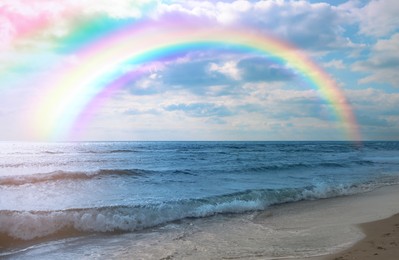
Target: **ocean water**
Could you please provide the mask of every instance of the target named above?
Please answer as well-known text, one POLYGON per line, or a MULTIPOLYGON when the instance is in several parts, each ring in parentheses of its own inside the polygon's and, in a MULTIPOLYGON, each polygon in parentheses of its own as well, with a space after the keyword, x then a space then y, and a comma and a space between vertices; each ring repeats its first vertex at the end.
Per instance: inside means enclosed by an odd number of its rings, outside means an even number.
POLYGON ((47 243, 66 243, 67 239, 90 237, 92 241, 99 237, 108 241, 131 234, 141 234, 150 228, 160 228, 171 223, 189 218, 200 219, 213 216, 264 210, 273 205, 306 200, 314 200, 366 192, 379 187, 399 183, 399 142, 365 142, 360 146, 347 142, 104 142, 70 143, 33 143, 1 142, 0 147, 0 257, 16 257, 23 252, 28 256, 32 246, 47 243))

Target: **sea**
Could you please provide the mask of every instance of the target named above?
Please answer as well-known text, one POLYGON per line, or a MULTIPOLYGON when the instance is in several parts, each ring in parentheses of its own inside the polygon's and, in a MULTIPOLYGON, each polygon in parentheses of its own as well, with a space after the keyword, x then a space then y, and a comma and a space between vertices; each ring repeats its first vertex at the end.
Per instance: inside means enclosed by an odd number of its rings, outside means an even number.
POLYGON ((30 259, 38 257, 42 259, 63 259, 71 257, 84 259, 119 258, 116 245, 136 242, 134 248, 147 247, 154 239, 162 237, 161 230, 187 228, 187 221, 206 221, 216 216, 220 219, 224 217, 262 211, 276 205, 309 200, 318 200, 367 192, 383 186, 399 184, 399 142, 370 141, 361 143, 343 142, 189 142, 68 142, 56 143, 0 142, 0 258, 11 259, 30 259), (149 236, 146 246, 140 237, 149 236), (115 250, 111 255, 104 254, 105 250, 115 250))

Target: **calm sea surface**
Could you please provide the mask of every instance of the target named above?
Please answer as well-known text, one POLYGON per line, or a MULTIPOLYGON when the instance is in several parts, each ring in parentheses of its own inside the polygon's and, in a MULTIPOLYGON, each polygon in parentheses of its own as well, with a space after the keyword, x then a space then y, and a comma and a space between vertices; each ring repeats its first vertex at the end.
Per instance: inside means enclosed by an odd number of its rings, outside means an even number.
POLYGON ((0 146, 0 252, 7 252, 13 245, 22 241, 39 241, 43 239, 56 239, 58 235, 69 236, 125 232, 134 232, 189 217, 201 218, 217 214, 236 213, 265 209, 271 205, 302 200, 312 200, 364 192, 384 185, 399 184, 399 142, 366 142, 359 146, 346 142, 99 142, 77 143, 22 143, 2 142, 0 146))

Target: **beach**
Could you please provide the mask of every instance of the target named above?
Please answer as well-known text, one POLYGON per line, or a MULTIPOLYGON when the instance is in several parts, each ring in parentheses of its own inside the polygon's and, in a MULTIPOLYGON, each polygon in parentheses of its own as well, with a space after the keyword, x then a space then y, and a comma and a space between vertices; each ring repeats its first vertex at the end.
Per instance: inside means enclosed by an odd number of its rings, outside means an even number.
POLYGON ((0 260, 99 260, 217 260, 221 259, 302 260, 399 259, 399 17, 399 0, 234 0, 230 1, 134 0, 105 1, 51 0, 0 0, 0 260))
POLYGON ((311 201, 304 201, 269 207, 269 210, 241 214, 221 215, 205 218, 186 219, 159 227, 128 234, 80 237, 44 243, 12 255, 9 259, 27 259, 31 258, 50 259, 71 258, 88 259, 249 259, 308 259, 312 260, 343 259, 393 259, 397 252, 397 247, 398 231, 398 215, 392 218, 387 218, 399 212, 397 197, 399 185, 380 188, 368 193, 311 201), (377 220, 381 220, 358 226, 358 224, 377 220))
POLYGON ((357 259, 362 259, 366 260, 371 259, 397 259, 399 255, 399 214, 394 215, 394 216, 384 219, 362 224, 360 226, 366 237, 348 249, 330 256, 326 257, 326 259, 342 260, 357 259))
POLYGON ((164 229, 169 231, 164 233, 164 237, 159 237, 151 242, 151 247, 147 246, 143 248, 135 247, 124 251, 123 259, 139 258, 158 259, 309 259, 313 260, 342 259, 396 259, 399 228, 398 215, 389 217, 399 212, 399 204, 397 200, 399 186, 395 185, 378 189, 367 193, 313 201, 304 201, 276 206, 264 211, 245 214, 238 216, 217 216, 205 219, 188 220, 181 223, 186 228, 182 229, 172 224, 164 229))
POLYGON ((239 216, 217 216, 212 218, 188 221, 185 232, 172 234, 168 239, 152 243, 152 247, 142 251, 138 248, 130 252, 125 252, 124 259, 135 257, 148 256, 152 259, 296 259, 326 260, 331 259, 397 259, 398 254, 399 222, 399 204, 397 200, 399 185, 382 188, 366 193, 314 201, 305 201, 275 206, 265 211, 246 214, 239 216))
MULTIPOLYGON (((0 151, 0 258, 10 259, 332 259, 351 256, 346 251, 341 255, 333 255, 355 245, 369 234, 367 227, 360 224, 388 218, 399 212, 398 194, 399 190, 398 161, 399 142, 367 142, 361 148, 346 142, 93 142, 89 143, 2 143, 0 151)), ((384 241, 371 248, 381 255, 391 252, 395 241, 384 241)), ((383 230, 383 239, 392 239, 396 232, 383 230)))

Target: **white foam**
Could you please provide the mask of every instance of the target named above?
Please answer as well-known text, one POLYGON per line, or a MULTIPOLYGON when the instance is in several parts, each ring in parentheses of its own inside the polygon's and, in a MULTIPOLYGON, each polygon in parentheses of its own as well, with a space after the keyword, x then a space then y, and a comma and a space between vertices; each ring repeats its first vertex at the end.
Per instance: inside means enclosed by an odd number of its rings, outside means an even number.
POLYGON ((169 222, 190 217, 200 218, 222 213, 239 213, 256 210, 262 210, 272 205, 304 200, 312 200, 353 194, 372 190, 377 187, 374 183, 348 186, 343 185, 332 186, 322 182, 317 185, 303 188, 274 190, 251 190, 234 194, 213 197, 205 199, 176 201, 165 203, 140 206, 119 206, 81 209, 72 209, 53 211, 0 211, 0 232, 18 239, 29 240, 46 236, 65 230, 85 232, 100 232, 133 231, 155 226, 169 222))

